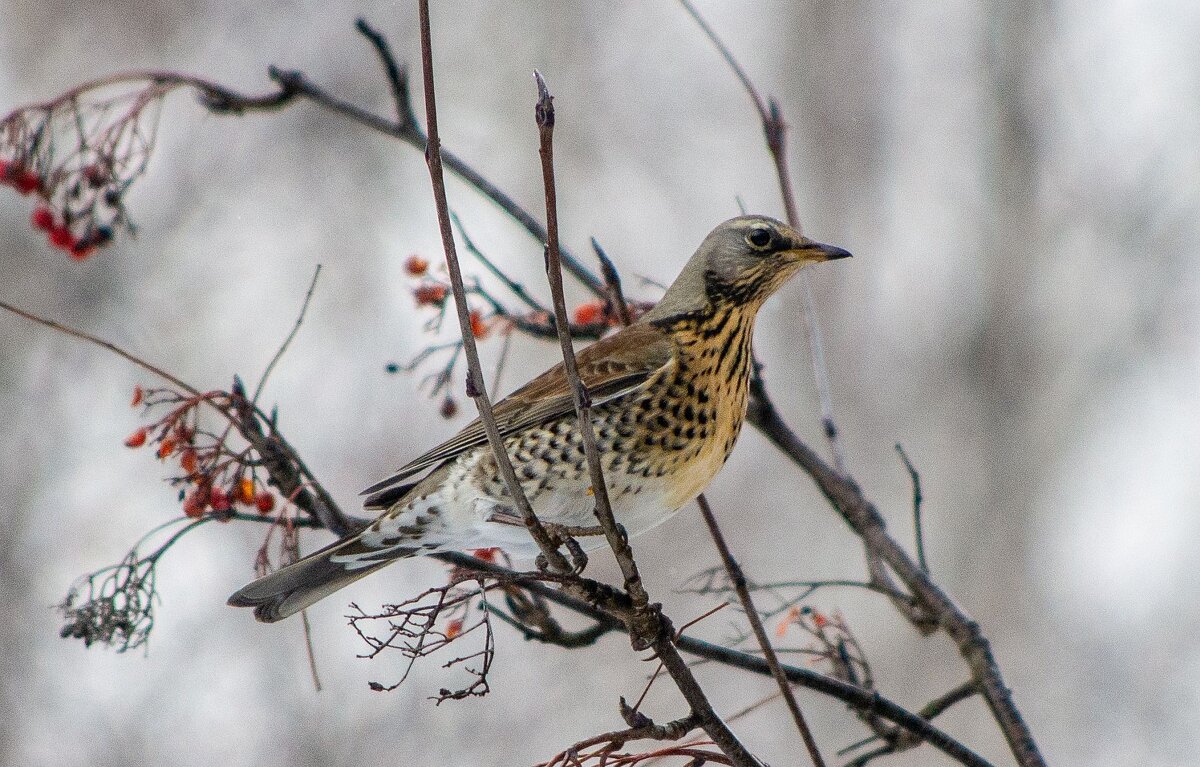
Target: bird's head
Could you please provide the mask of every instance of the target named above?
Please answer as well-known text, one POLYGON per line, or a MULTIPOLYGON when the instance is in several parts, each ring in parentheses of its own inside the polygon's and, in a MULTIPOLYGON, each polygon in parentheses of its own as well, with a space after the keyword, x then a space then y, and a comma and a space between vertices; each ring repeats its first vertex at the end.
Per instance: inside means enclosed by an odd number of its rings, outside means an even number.
POLYGON ((805 265, 851 256, 846 250, 808 239, 784 223, 766 216, 746 215, 731 219, 719 225, 708 235, 659 303, 646 317, 648 322, 699 310, 728 300, 755 310, 805 265))

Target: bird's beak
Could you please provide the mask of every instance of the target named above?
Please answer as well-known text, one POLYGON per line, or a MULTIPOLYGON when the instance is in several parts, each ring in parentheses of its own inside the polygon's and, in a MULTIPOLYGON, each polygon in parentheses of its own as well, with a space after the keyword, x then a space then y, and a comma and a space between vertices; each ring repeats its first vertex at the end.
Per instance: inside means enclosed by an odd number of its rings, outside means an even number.
POLYGON ((852 254, 848 251, 839 247, 816 242, 805 238, 801 249, 807 258, 814 261, 826 261, 852 257, 852 254))

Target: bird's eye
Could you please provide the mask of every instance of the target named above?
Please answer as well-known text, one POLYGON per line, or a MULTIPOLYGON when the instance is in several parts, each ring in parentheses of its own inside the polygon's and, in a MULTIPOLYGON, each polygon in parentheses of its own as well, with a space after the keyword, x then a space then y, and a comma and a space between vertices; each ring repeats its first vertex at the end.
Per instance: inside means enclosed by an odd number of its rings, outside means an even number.
POLYGON ((765 248, 772 242, 772 236, 770 230, 764 227, 755 227, 748 232, 746 236, 746 241, 753 247, 759 249, 765 248))

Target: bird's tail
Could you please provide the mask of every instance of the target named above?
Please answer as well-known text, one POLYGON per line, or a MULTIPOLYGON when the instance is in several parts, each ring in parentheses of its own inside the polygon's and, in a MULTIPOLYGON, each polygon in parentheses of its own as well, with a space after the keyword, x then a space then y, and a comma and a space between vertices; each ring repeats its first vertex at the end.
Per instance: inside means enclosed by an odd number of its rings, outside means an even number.
POLYGON ((337 542, 277 571, 251 582, 232 595, 228 601, 229 605, 239 607, 253 607, 256 619, 263 622, 276 622, 304 609, 324 598, 402 557, 414 555, 418 549, 391 550, 387 558, 374 563, 351 568, 340 562, 333 561, 333 556, 350 553, 361 545, 356 537, 337 542))

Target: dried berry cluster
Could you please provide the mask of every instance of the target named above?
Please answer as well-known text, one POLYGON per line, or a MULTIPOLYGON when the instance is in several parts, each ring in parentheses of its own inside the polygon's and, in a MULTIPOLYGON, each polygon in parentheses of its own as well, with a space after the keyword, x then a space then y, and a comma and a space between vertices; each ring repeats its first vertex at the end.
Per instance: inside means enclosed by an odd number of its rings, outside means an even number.
POLYGON ((0 120, 0 185, 9 186, 24 195, 34 195, 41 200, 31 215, 32 226, 45 233, 50 244, 81 261, 112 241, 118 229, 133 230, 124 206, 124 197, 131 184, 144 172, 153 144, 158 108, 165 90, 154 83, 108 98, 92 98, 88 91, 72 92, 47 103, 17 110, 0 120))
MULTIPOLYGON (((429 270, 430 265, 428 260, 415 254, 408 257, 405 262, 406 273, 417 280, 412 292, 418 307, 430 307, 439 311, 435 323, 439 325, 444 312, 450 291, 448 282, 433 276, 429 270)), ((474 307, 470 312, 472 334, 479 340, 487 338, 495 323, 496 315, 486 316, 482 310, 474 307)))

